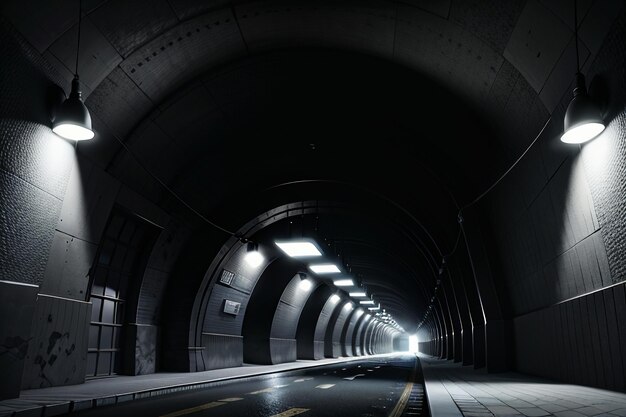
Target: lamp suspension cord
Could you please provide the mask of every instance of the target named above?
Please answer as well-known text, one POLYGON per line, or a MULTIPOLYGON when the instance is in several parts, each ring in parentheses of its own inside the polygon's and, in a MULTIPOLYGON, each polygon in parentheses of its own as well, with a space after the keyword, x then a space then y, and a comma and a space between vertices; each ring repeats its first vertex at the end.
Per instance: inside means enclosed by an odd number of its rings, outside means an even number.
POLYGON ((78 27, 77 46, 76 50, 75 75, 76 78, 78 78, 78 68, 79 58, 80 44, 81 34, 82 12, 82 0, 79 0, 79 6, 78 27))
POLYGON ((578 36, 578 17, 577 4, 578 0, 574 0, 574 28, 575 42, 576 56, 577 70, 577 74, 580 73, 579 53, 578 36))

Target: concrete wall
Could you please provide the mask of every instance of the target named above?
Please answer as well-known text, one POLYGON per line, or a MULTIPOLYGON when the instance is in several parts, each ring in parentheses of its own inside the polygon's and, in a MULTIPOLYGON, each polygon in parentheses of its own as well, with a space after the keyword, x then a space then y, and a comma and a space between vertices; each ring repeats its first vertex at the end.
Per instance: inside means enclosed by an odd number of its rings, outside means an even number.
POLYGON ((622 391, 626 390, 626 324, 624 320, 626 312, 626 296, 624 283, 620 283, 586 295, 567 300, 549 307, 516 317, 514 321, 515 329, 516 367, 519 371, 578 384, 595 386, 622 391))
POLYGON ((552 116, 552 121, 538 142, 506 180, 499 186, 491 199, 490 226, 493 238, 492 249, 499 260, 498 292, 507 308, 506 314, 514 319, 515 355, 515 368, 522 371, 564 381, 620 390, 625 390, 624 372, 620 340, 624 340, 624 285, 615 285, 626 280, 624 209, 626 174, 626 132, 624 128, 626 95, 626 79, 623 68, 626 64, 626 12, 622 10, 593 62, 587 66, 587 78, 595 97, 605 101, 606 131, 593 141, 579 148, 561 144, 559 140, 564 111, 572 95, 565 94, 552 116))

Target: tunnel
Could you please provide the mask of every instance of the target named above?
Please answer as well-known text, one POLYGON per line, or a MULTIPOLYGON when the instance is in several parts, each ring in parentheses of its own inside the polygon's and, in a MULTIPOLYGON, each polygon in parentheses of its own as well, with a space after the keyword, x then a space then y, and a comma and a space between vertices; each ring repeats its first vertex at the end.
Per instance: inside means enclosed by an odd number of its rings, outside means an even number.
POLYGON ((626 6, 621 0, 370 0, 366 1, 198 0, 3 0, 0 13, 0 416, 105 415, 194 415, 541 416, 626 416, 626 6))

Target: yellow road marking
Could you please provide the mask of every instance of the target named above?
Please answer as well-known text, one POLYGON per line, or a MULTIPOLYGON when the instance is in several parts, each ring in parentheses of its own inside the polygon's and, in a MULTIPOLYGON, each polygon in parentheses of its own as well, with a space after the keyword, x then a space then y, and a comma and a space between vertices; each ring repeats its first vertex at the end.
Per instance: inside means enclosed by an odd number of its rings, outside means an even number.
POLYGON ((317 386, 314 388, 324 389, 328 389, 336 385, 334 384, 322 384, 317 386))
POLYGON ((275 388, 271 387, 269 388, 268 388, 252 392, 248 393, 249 394, 254 395, 264 393, 268 393, 273 391, 274 389, 275 388))
POLYGON ((177 411, 160 416, 162 417, 175 417, 193 413, 212 408, 228 404, 225 402, 214 401, 209 403, 204 404, 194 407, 177 411))
POLYGON ((224 402, 233 402, 243 400, 243 398, 237 397, 231 397, 233 398, 228 398, 219 400, 217 401, 224 402))
POLYGON ((311 409, 303 408, 291 408, 281 413, 270 416, 273 417, 285 417, 294 416, 308 411, 311 409))
POLYGON ((408 379, 408 381, 402 393, 398 402, 394 408, 388 416, 389 417, 399 417, 403 412, 406 407, 414 384, 413 382, 415 378, 418 364, 416 360, 416 363, 408 379))

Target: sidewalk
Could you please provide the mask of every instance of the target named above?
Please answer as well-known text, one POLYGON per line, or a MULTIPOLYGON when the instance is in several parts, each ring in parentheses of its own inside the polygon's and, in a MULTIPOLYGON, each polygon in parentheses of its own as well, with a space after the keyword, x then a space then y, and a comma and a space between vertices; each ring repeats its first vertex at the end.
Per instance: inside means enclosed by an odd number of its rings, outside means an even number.
POLYGON ((626 394, 607 390, 576 385, 558 383, 515 373, 489 374, 456 364, 449 361, 441 360, 419 354, 421 360, 432 417, 484 417, 497 416, 536 417, 547 416, 570 417, 604 416, 609 417, 626 416, 626 394))
POLYGON ((163 373, 135 376, 119 376, 108 378, 89 380, 83 384, 36 389, 21 391, 20 398, 0 401, 0 417, 53 416, 69 412, 118 403, 193 389, 198 389, 225 384, 234 379, 260 378, 278 372, 294 371, 331 364, 370 358, 377 356, 364 356, 333 359, 305 360, 275 365, 246 365, 238 367, 191 373, 163 373))

